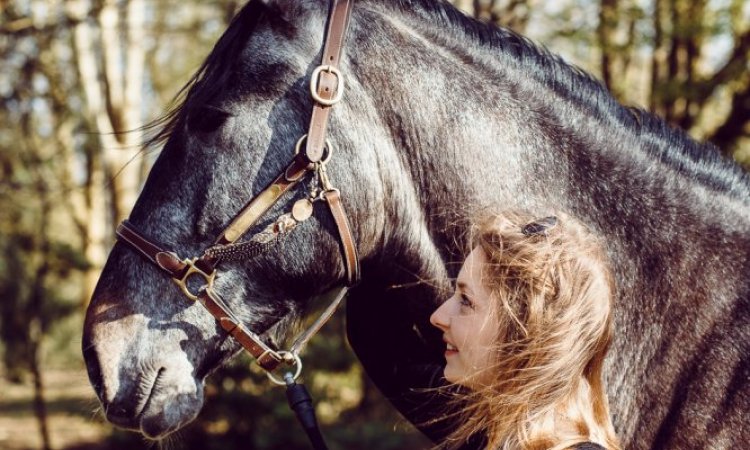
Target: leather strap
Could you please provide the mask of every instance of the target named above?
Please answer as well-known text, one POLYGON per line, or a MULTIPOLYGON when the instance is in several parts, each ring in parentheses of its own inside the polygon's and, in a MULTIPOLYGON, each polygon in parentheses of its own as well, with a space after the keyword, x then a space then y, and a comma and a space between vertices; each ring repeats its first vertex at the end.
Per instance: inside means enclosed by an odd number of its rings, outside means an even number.
POLYGON ((351 287, 358 284, 360 275, 359 260, 356 245, 352 234, 350 225, 341 200, 341 196, 339 190, 327 190, 323 195, 328 205, 337 227, 343 255, 347 277, 347 286, 351 287))
POLYGON ((223 305, 222 301, 218 300, 218 295, 210 288, 206 288, 201 291, 198 296, 198 300, 214 317, 222 328, 242 345, 242 346, 257 362, 263 368, 268 371, 274 370, 282 361, 275 350, 266 345, 259 336, 248 330, 236 319, 232 315, 223 305))
POLYGON ((140 252, 146 258, 173 278, 181 278, 188 266, 180 260, 178 256, 174 253, 163 249, 158 245, 146 238, 132 227, 132 225, 126 220, 117 226, 116 233, 118 238, 126 242, 133 248, 140 252))
POLYGON ((216 244, 223 245, 235 242, 251 228, 257 221, 281 196, 295 185, 302 179, 306 172, 312 168, 311 164, 304 159, 301 155, 297 155, 287 167, 262 191, 247 204, 235 217, 232 221, 216 240, 216 244))
MULTIPOLYGON (((351 13, 351 0, 332 0, 325 42, 323 50, 321 65, 337 68, 339 64, 351 13)), ((325 105, 315 101, 313 108, 306 143, 305 155, 310 162, 318 162, 323 158, 325 147, 325 141, 328 121, 332 105, 325 105)), ((343 89, 343 80, 339 79, 337 75, 327 70, 322 70, 319 74, 319 80, 311 80, 314 86, 317 82, 317 95, 326 100, 334 99, 339 89, 343 89)))

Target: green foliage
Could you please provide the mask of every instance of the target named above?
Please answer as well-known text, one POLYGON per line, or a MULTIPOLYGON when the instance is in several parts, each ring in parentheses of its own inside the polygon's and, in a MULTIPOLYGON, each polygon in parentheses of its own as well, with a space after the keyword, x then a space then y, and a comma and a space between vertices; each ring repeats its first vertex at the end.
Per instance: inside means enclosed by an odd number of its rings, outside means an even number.
POLYGON ((18 381, 30 366, 33 355, 32 344, 39 339, 38 333, 45 334, 50 326, 79 310, 79 305, 75 296, 68 295, 58 286, 67 282, 75 270, 80 270, 86 267, 85 260, 66 243, 51 242, 46 252, 40 251, 32 242, 46 237, 33 238, 22 230, 13 231, 0 237, 0 296, 0 336, 4 342, 3 361, 10 379, 18 381), (70 257, 72 262, 68 263, 70 257))

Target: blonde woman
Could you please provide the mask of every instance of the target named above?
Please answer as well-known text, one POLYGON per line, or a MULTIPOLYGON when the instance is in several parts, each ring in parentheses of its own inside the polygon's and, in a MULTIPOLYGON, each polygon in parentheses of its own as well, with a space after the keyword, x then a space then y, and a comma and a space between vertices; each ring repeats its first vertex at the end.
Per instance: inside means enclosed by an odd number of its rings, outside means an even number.
POLYGON ((398 268, 388 268, 377 276, 389 279, 398 290, 370 293, 379 301, 360 301, 350 297, 347 306, 347 332, 350 342, 370 378, 401 413, 442 449, 472 450, 619 450, 601 377, 603 363, 612 334, 613 279, 600 241, 578 221, 562 213, 546 217, 510 210, 480 219, 471 231, 470 251, 456 280, 455 291, 437 310, 420 309, 430 301, 418 296, 425 284, 410 290, 408 274, 400 279, 398 268))
POLYGON ((537 219, 521 212, 507 212, 484 219, 476 227, 472 241, 473 249, 464 262, 456 282, 455 293, 432 314, 430 322, 442 332, 445 345, 444 380, 462 387, 455 395, 453 413, 455 427, 442 442, 445 448, 463 448, 472 437, 481 436, 482 446, 488 449, 599 449, 616 450, 620 448, 612 426, 602 379, 602 365, 612 336, 612 317, 613 283, 607 259, 598 240, 577 220, 562 214, 537 219), (460 403, 460 412, 456 412, 456 403, 460 403))

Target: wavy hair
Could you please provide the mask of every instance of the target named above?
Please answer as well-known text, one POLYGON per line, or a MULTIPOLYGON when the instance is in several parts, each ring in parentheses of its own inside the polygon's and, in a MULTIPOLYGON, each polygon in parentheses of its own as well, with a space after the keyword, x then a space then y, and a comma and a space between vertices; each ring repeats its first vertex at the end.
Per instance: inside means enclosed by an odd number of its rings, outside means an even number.
POLYGON ((610 418, 608 403, 602 380, 602 367, 612 336, 612 303, 614 296, 614 284, 607 257, 598 239, 578 221, 563 214, 537 221, 529 213, 510 211, 481 218, 473 228, 470 243, 484 251, 488 261, 482 272, 483 281, 491 293, 491 312, 499 321, 496 344, 488 366, 482 369, 490 373, 470 374, 468 378, 486 380, 482 385, 458 391, 451 389, 450 414, 457 425, 443 444, 443 448, 458 448, 473 436, 484 435, 488 449, 518 450, 567 449, 584 442, 595 442, 610 450, 620 449, 610 418))

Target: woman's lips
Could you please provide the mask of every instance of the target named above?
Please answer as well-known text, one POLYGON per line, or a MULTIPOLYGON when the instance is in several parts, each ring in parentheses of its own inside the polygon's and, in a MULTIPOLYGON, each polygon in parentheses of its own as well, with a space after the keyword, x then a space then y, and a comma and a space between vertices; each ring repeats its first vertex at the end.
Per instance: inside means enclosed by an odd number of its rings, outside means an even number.
POLYGON ((446 346, 445 357, 454 355, 458 353, 458 349, 450 343, 446 342, 446 346))

